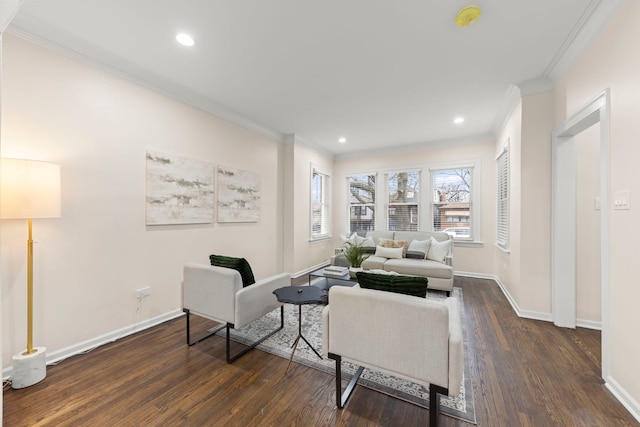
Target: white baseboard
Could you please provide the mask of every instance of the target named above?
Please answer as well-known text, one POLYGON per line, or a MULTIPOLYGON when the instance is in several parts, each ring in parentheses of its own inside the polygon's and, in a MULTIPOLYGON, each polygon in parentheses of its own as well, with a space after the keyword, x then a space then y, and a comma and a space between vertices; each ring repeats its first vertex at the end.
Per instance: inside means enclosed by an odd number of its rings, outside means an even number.
POLYGON ((314 271, 327 266, 330 263, 327 261, 308 268, 306 269, 292 274, 292 278, 296 279, 304 275, 306 275, 314 271))
MULTIPOLYGON (((47 365, 53 365, 72 356, 85 353, 105 344, 111 343, 130 335, 139 332, 184 315, 183 310, 178 309, 131 325, 85 341, 53 352, 46 352, 46 361, 47 365)), ((13 367, 10 366, 3 369, 2 375, 5 380, 11 376, 13 367)))
POLYGON ((580 319, 576 319, 576 326, 579 327, 589 329, 597 330, 601 331, 602 329, 602 323, 603 322, 580 319))
POLYGON ((626 392, 624 388, 619 385, 611 376, 605 380, 605 385, 611 392, 623 405, 631 414, 639 423, 640 421, 640 403, 635 400, 626 392))
POLYGON ((498 276, 479 273, 463 272, 455 271, 454 274, 458 276, 478 278, 494 280, 498 285, 507 299, 517 316, 523 318, 552 322, 552 317, 551 313, 540 312, 524 310, 521 309, 512 297, 509 292, 501 281, 498 276))

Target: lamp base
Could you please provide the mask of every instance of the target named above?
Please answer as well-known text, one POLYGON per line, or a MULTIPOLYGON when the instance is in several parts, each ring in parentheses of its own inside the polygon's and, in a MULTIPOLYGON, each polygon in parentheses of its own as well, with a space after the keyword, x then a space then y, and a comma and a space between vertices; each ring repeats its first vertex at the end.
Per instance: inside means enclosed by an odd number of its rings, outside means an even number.
POLYGON ((19 389, 31 386, 43 380, 46 376, 46 362, 45 357, 46 347, 35 347, 33 353, 29 354, 20 353, 13 356, 12 383, 12 389, 19 389))

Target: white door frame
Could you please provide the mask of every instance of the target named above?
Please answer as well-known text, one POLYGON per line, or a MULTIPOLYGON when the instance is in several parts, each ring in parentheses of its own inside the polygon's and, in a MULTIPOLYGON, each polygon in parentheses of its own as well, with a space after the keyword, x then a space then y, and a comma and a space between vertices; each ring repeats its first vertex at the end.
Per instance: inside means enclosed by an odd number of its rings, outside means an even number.
POLYGON ((551 296, 552 316, 554 324, 561 327, 576 328, 576 191, 577 185, 575 136, 596 123, 600 123, 600 177, 601 221, 600 231, 601 245, 601 288, 602 344, 602 377, 607 378, 609 363, 609 221, 610 214, 609 163, 609 90, 607 89, 585 107, 554 129, 552 133, 552 201, 551 236, 551 296))

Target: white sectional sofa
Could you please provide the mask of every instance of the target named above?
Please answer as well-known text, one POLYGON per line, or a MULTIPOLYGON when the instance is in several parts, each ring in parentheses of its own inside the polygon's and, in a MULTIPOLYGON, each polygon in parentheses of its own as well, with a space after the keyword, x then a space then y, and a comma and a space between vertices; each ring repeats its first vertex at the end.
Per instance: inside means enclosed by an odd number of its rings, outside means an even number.
MULTIPOLYGON (((366 234, 365 238, 359 237, 355 243, 362 246, 371 254, 362 264, 363 270, 382 270, 394 272, 401 274, 423 276, 428 278, 428 288, 445 291, 448 296, 453 288, 454 275, 453 270, 453 244, 452 235, 442 232, 402 231, 371 231, 366 234), (387 251, 378 249, 382 239, 407 242, 405 248, 410 249, 413 241, 422 242, 433 239, 441 244, 430 245, 429 250, 424 258, 419 258, 420 254, 413 251, 407 251, 400 257, 387 257, 392 255, 387 251)), ((339 254, 331 257, 331 264, 336 265, 349 266, 344 257, 339 254)))

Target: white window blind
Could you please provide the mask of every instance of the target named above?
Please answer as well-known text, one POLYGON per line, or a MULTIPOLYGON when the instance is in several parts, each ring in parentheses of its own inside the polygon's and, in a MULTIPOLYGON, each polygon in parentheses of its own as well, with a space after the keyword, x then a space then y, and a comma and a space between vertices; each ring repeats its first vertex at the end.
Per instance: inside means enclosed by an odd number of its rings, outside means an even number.
POLYGON ((447 232, 455 239, 468 240, 473 238, 471 217, 472 219, 472 187, 473 167, 463 167, 461 168, 432 170, 432 183, 433 199, 432 203, 433 219, 433 230, 447 232))
POLYGON ((420 171, 410 171, 396 172, 387 174, 387 191, 388 195, 387 216, 387 229, 390 231, 417 231, 419 228, 419 193, 420 171))
POLYGON ((330 176, 312 166, 311 193, 311 240, 326 238, 330 236, 329 227, 329 186, 330 176))
POLYGON ((502 152, 498 156, 496 160, 497 164, 497 227, 496 244, 504 249, 508 249, 509 243, 509 147, 507 142, 502 152))
POLYGON ((347 181, 349 194, 349 226, 350 234, 356 232, 360 235, 364 236, 367 231, 375 230, 375 214, 376 192, 376 174, 366 174, 347 177, 347 181))

